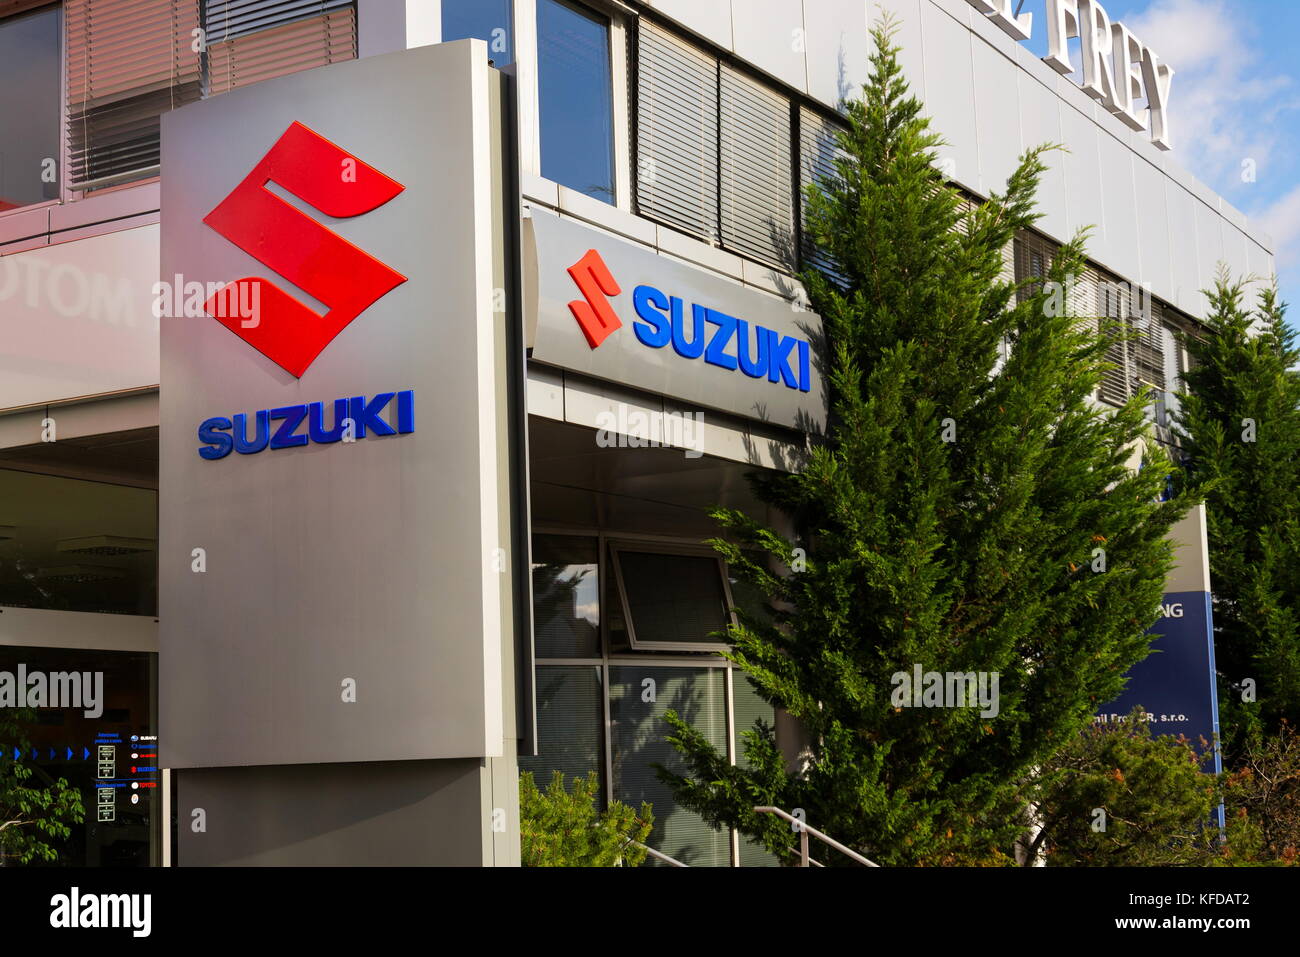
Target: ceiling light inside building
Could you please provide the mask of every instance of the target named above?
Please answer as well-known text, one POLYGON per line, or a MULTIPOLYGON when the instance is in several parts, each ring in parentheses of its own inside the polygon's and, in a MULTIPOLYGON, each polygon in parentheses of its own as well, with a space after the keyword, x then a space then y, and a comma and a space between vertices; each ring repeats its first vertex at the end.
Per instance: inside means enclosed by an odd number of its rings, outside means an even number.
POLYGON ((151 539, 131 538, 108 535, 97 535, 86 537, 60 540, 56 545, 56 550, 64 553, 84 555, 115 556, 153 552, 156 548, 156 543, 151 539))
POLYGON ((64 584, 88 584, 119 580, 128 577, 129 573, 126 569, 107 566, 89 565, 68 565, 37 569, 34 577, 45 582, 64 584))

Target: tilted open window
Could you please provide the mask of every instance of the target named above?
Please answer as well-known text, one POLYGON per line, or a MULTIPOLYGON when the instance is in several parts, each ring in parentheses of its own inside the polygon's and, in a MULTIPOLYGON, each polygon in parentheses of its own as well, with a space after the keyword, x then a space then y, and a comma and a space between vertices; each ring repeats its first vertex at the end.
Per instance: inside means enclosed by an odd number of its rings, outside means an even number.
POLYGON ((723 562, 709 551, 628 542, 611 545, 610 551, 629 644, 633 650, 700 652, 718 652, 727 646, 715 636, 733 622, 730 610, 733 604, 723 562))

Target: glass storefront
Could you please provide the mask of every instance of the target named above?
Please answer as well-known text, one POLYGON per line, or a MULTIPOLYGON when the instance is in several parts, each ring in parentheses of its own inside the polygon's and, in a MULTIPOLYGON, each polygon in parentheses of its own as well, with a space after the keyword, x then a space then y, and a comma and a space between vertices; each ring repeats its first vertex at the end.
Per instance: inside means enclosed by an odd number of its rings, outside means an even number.
POLYGON ((0 606, 131 615, 156 615, 157 607, 156 543, 157 537, 157 494, 156 490, 0 468, 0 606))
MULTIPOLYGON (((46 789, 61 779, 78 793, 84 813, 84 822, 72 825, 69 839, 48 841, 57 848, 56 866, 136 867, 160 864, 161 774, 157 766, 156 689, 157 655, 146 653, 27 647, 0 647, 0 704, 14 709, 8 716, 19 720, 0 723, 2 761, 21 761, 33 774, 26 786, 46 789)), ((0 849, 0 864, 9 863, 0 849)))
POLYGON ((717 646, 710 634, 724 628, 731 600, 747 604, 748 594, 733 593, 722 562, 698 547, 585 535, 533 534, 533 574, 539 755, 519 758, 520 770, 533 772, 540 787, 549 782, 553 770, 563 770, 567 781, 593 770, 600 776, 605 796, 639 809, 642 800, 651 803, 656 823, 647 842, 653 848, 692 866, 774 866, 775 858, 742 837, 710 828, 697 814, 675 805, 670 789, 657 779, 655 764, 682 773, 685 763, 665 738, 670 729, 663 715, 674 709, 722 752, 743 763, 741 735, 759 719, 772 726, 773 708, 757 696, 744 674, 714 653, 695 648, 717 646), (630 630, 642 636, 634 648, 630 630))
MULTIPOLYGON (((0 646, 0 757, 7 780, 16 780, 14 764, 31 773, 24 786, 58 792, 57 782, 64 781, 80 800, 84 820, 71 824, 70 836, 45 841, 57 851, 53 866, 133 867, 161 864, 161 773, 158 766, 156 716, 157 654, 104 648, 109 615, 153 617, 157 611, 157 491, 151 488, 6 468, 0 470, 0 612, 15 640, 36 643, 0 646), (29 608, 40 613, 40 638, 15 625, 29 608)), ((63 443, 39 451, 63 450, 58 466, 65 471, 103 469, 106 454, 63 443)), ((0 843, 0 863, 12 865, 15 857, 0 843)))

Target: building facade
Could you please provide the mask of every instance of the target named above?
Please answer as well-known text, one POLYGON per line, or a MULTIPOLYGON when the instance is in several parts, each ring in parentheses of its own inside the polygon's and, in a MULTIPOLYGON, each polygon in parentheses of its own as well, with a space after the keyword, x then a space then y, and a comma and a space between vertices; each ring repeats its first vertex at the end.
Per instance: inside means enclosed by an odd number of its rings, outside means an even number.
MULTIPOLYGON (((82 789, 88 819, 69 846, 70 863, 117 865, 237 863, 517 863, 516 770, 597 775, 606 799, 655 805, 653 847, 689 865, 774 865, 767 852, 676 807, 652 767, 675 762, 662 715, 674 708, 740 762, 740 734, 761 717, 791 742, 798 736, 721 656, 710 635, 755 599, 701 541, 715 531, 703 509, 719 504, 758 510, 745 474, 792 467, 825 411, 814 362, 816 324, 793 274, 812 252, 802 236, 802 189, 830 167, 839 107, 866 79, 874 5, 862 0, 61 0, 0 0, 0 670, 104 673, 96 707, 39 706, 29 732, 33 765, 82 789), (323 276, 366 272, 382 288, 312 354, 295 354, 246 323, 253 294, 270 311, 275 286, 232 286, 222 301, 207 284, 258 262, 291 283, 297 306, 327 317, 346 307, 323 276), (249 207, 218 214, 253 169, 255 183, 365 257, 303 270, 264 237, 242 235, 249 207), (371 198, 300 181, 274 159, 280 149, 330 162, 371 198), (346 711, 313 697, 316 679, 367 707, 371 688, 391 707, 346 711), (320 577, 344 538, 361 588, 320 577), (262 429, 293 408, 307 432, 283 445, 262 429), (329 448, 344 417, 371 424, 354 449, 329 448), (734 325, 734 351, 705 349, 703 329, 734 325), (348 656, 367 651, 390 666, 371 672, 348 656)), ((1147 384, 1161 397, 1151 411, 1161 437, 1185 361, 1173 334, 1194 330, 1219 262, 1236 274, 1272 274, 1271 240, 1177 164, 1177 75, 1095 3, 1048 0, 1026 25, 1004 2, 890 0, 907 79, 949 144, 939 154, 946 176, 974 201, 1002 188, 1024 148, 1062 142, 1041 185, 1039 227, 1004 252, 1008 277, 1041 275, 1057 244, 1090 225, 1090 269, 1072 293, 1078 311, 1132 321, 1142 337, 1118 344, 1097 401, 1118 404, 1147 384), (1050 37, 1046 60, 1029 51, 1024 34, 1050 37)), ((1201 516, 1192 516, 1172 593, 1209 592, 1201 516)))

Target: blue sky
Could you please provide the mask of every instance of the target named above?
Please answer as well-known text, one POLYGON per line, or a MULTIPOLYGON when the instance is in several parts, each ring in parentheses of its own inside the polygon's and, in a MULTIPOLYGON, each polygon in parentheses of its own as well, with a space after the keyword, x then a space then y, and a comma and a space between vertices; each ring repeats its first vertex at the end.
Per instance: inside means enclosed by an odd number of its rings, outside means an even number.
MULTIPOLYGON (((1103 5, 1112 20, 1120 20, 1176 70, 1169 107, 1174 159, 1239 210, 1272 237, 1279 282, 1283 297, 1294 306, 1288 313, 1289 325, 1300 330, 1300 2, 1296 0, 1104 0, 1103 5), (1243 174, 1246 161, 1253 161, 1254 180, 1243 174)), ((1034 22, 1031 45, 1041 56, 1046 46, 1046 25, 1034 22)), ((1023 8, 1041 18, 1042 3, 1025 3, 1023 8)))

